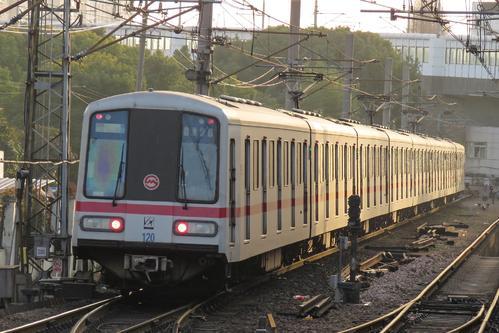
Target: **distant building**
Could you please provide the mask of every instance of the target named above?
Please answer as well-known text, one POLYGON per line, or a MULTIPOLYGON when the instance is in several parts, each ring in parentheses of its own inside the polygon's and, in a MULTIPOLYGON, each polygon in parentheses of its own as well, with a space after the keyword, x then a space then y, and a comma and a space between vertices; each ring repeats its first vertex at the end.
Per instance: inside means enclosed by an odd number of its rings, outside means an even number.
POLYGON ((472 184, 483 183, 484 180, 495 179, 499 179, 499 127, 468 126, 465 130, 466 150, 465 174, 472 184))

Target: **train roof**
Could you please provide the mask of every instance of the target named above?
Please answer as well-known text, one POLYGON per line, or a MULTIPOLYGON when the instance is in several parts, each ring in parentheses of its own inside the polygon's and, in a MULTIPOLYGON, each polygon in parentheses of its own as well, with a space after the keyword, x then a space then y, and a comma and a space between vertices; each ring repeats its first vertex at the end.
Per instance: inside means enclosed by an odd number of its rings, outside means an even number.
POLYGON ((143 91, 123 94, 109 97, 90 103, 86 109, 85 114, 103 110, 130 108, 147 109, 160 109, 167 105, 169 109, 178 110, 187 110, 216 116, 236 125, 261 126, 305 131, 309 130, 306 120, 313 130, 320 133, 335 133, 336 135, 353 136, 359 135, 365 138, 385 140, 388 136, 391 142, 403 143, 429 148, 437 146, 451 150, 464 151, 464 146, 446 139, 431 137, 420 134, 391 129, 377 125, 366 125, 353 120, 323 117, 316 113, 298 109, 288 110, 267 108, 260 103, 246 99, 228 96, 214 97, 179 92, 165 91, 143 91))

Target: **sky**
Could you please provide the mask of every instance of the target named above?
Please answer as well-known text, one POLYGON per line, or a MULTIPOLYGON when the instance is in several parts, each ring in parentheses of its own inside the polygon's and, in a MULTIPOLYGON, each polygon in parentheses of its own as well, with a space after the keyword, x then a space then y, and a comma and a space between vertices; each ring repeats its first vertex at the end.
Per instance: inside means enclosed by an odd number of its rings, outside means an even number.
MULTIPOLYGON (((390 21, 390 13, 361 13, 361 9, 386 9, 391 6, 402 10, 404 4, 408 5, 412 0, 322 0, 318 0, 319 13, 318 18, 318 25, 329 27, 347 26, 354 30, 378 32, 404 32, 407 27, 407 20, 401 19, 390 21), (376 2, 376 5, 368 2, 376 2)), ((237 28, 250 28, 254 25, 260 29, 262 22, 262 17, 257 13, 253 20, 253 12, 244 4, 250 4, 262 10, 265 1, 265 11, 275 19, 265 17, 265 26, 283 24, 278 21, 289 22, 290 10, 290 0, 222 0, 221 4, 215 4, 213 18, 214 26, 237 28)), ((313 26, 314 0, 301 0, 301 27, 313 26)), ((462 10, 469 9, 470 0, 440 0, 444 10, 462 10)), ((466 34, 465 25, 453 23, 452 30, 458 34, 466 34)), ((196 25, 195 14, 183 18, 183 25, 196 25)), ((453 15, 450 19, 458 21, 465 21, 466 17, 453 15)))

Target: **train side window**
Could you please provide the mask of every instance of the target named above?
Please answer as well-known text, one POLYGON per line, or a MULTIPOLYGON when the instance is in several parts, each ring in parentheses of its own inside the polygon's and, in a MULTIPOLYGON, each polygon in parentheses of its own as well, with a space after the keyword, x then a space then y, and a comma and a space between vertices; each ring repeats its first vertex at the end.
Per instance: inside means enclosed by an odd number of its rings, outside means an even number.
POLYGON ((351 149, 351 169, 352 189, 352 194, 357 194, 356 184, 357 180, 356 178, 357 174, 356 163, 356 145, 354 144, 351 149))
POLYGON ((253 175, 253 190, 258 190, 259 188, 260 177, 259 176, 259 162, 260 158, 259 149, 259 140, 254 140, 253 143, 253 159, 252 163, 253 175))
POLYGON ((363 156, 363 145, 360 145, 359 152, 359 185, 360 189, 361 205, 360 207, 363 208, 364 204, 363 205, 364 200, 363 185, 364 169, 363 156))
POLYGON ((379 204, 382 205, 383 203, 383 199, 382 201, 383 195, 383 177, 384 173, 383 162, 383 148, 380 144, 379 151, 379 171, 380 175, 379 180, 379 204))
POLYGON ((376 146, 373 146, 373 192, 373 206, 376 206, 376 195, 378 191, 377 187, 376 187, 378 183, 377 180, 379 171, 378 164, 378 154, 376 154, 376 146))
POLYGON ((338 143, 336 143, 334 149, 334 168, 335 188, 335 215, 338 216, 339 214, 339 202, 338 204, 339 198, 339 155, 339 151, 338 153, 339 148, 338 143))
POLYGON ((395 163, 395 181, 396 193, 395 200, 399 200, 399 148, 395 148, 395 155, 394 159, 395 163))
POLYGON ((267 161, 268 157, 267 144, 267 140, 263 138, 262 143, 262 160, 261 158, 262 163, 261 167, 262 167, 262 220, 262 235, 267 235, 267 187, 268 169, 268 165, 267 161))
POLYGON ((235 140, 230 138, 229 157, 229 185, 230 183, 229 190, 229 194, 230 216, 229 220, 230 230, 230 242, 235 244, 235 237, 236 215, 235 213, 236 209, 236 177, 235 144, 235 140))
POLYGON ((329 194, 330 172, 330 152, 329 150, 330 148, 328 143, 326 143, 325 148, 324 160, 323 167, 325 175, 325 182, 326 208, 325 216, 327 220, 328 219, 330 214, 330 209, 329 204, 330 206, 329 194))
POLYGON ((313 185, 314 187, 314 194, 313 199, 314 205, 315 221, 319 221, 319 176, 320 178, 319 171, 319 147, 318 143, 315 143, 314 148, 314 177, 313 175, 314 181, 313 185))
POLYGON ((289 160, 289 143, 288 141, 284 141, 284 158, 283 162, 284 166, 284 186, 288 186, 289 184, 289 160))
POLYGON ((370 205, 370 196, 371 188, 370 188, 372 176, 371 178, 371 172, 370 149, 371 149, 369 144, 366 148, 366 164, 367 192, 367 206, 369 209, 370 205))
POLYGON ((409 175, 410 171, 409 158, 409 151, 406 147, 405 152, 405 179, 406 183, 405 192, 405 197, 408 198, 409 196, 409 175))
POLYGON ((389 159, 390 171, 389 169, 391 186, 390 197, 390 201, 393 202, 394 198, 394 148, 392 147, 391 146, 389 159))
POLYGON ((347 213, 348 208, 348 204, 347 200, 348 196, 348 182, 347 184, 348 178, 348 148, 347 144, 344 145, 343 154, 343 166, 344 192, 344 213, 347 213))
POLYGON ((293 139, 291 143, 290 161, 291 173, 291 227, 294 228, 296 223, 295 221, 296 217, 295 204, 295 198, 296 176, 296 144, 293 139))
POLYGON ((282 194, 282 190, 283 174, 282 176, 283 168, 283 161, 282 142, 280 138, 277 142, 277 176, 278 198, 277 221, 277 230, 282 230, 282 213, 281 206, 282 194))
POLYGON ((276 161, 274 160, 276 159, 275 152, 275 141, 273 140, 269 140, 269 188, 274 188, 275 186, 276 169, 275 166, 276 161))
POLYGON ((298 184, 302 184, 302 160, 303 162, 302 155, 302 143, 298 143, 297 152, 297 162, 296 160, 297 168, 297 172, 298 184))
POLYGON ((307 144, 305 141, 303 144, 302 155, 303 177, 303 210, 303 224, 308 224, 308 199, 309 201, 308 194, 308 181, 307 177, 308 169, 307 165, 308 157, 308 149, 307 144))
POLYGON ((250 214, 251 216, 250 207, 250 195, 251 191, 250 174, 251 161, 250 159, 251 147, 251 143, 249 139, 246 139, 245 142, 245 240, 250 240, 250 214))
POLYGON ((389 194, 390 196, 389 181, 389 176, 390 172, 389 165, 389 148, 387 145, 385 148, 385 158, 384 162, 385 168, 385 203, 388 203, 390 199, 389 194))

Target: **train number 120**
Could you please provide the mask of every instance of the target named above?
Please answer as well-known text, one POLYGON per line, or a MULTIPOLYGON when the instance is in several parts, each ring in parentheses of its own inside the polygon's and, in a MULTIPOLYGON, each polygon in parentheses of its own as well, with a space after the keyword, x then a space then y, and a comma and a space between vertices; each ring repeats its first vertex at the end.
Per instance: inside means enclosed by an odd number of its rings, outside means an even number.
POLYGON ((153 233, 142 233, 143 238, 143 242, 154 242, 155 240, 155 234, 153 233))

